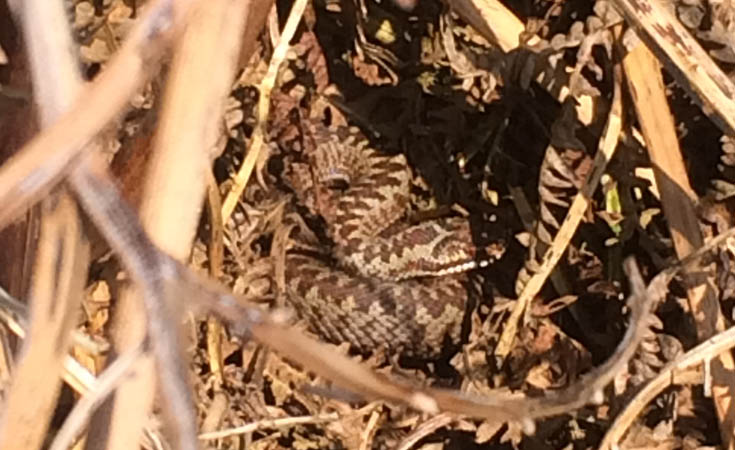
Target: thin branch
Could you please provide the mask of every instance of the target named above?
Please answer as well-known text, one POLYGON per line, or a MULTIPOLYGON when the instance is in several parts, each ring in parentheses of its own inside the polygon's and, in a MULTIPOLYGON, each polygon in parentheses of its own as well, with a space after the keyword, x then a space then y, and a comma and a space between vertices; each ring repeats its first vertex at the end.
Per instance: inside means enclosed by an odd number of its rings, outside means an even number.
POLYGON ((83 432, 92 415, 99 406, 117 387, 124 377, 128 375, 144 353, 144 345, 141 343, 132 350, 125 353, 112 362, 98 377, 95 383, 89 390, 78 402, 69 414, 51 445, 49 450, 65 450, 72 447, 73 443, 83 432))
MULTIPOLYGON (((618 415, 606 434, 600 446, 601 450, 612 448, 620 439, 636 418, 649 403, 665 389, 673 384, 683 384, 692 382, 690 374, 693 367, 715 358, 718 355, 735 347, 735 327, 732 327, 703 342, 664 367, 655 378, 649 380, 645 387, 629 402, 624 410, 618 415)), ((698 378, 701 378, 701 371, 696 371, 698 378)))
POLYGON ((161 56, 185 22, 184 18, 195 0, 156 0, 149 3, 147 13, 139 19, 119 52, 110 62, 107 68, 89 85, 81 91, 75 104, 51 126, 47 128, 28 143, 12 159, 0 167, 0 203, 3 207, 0 211, 0 226, 7 224, 45 195, 63 178, 80 153, 91 149, 85 147, 96 135, 128 105, 128 100, 155 71, 161 56))
POLYGON ((125 205, 104 164, 97 154, 89 155, 84 164, 72 172, 71 179, 78 199, 110 245, 117 253, 137 285, 145 307, 148 334, 158 373, 159 385, 171 426, 176 428, 179 448, 196 448, 194 431, 196 424, 192 409, 194 404, 188 381, 187 363, 180 353, 180 326, 175 319, 180 316, 173 299, 166 290, 165 276, 169 271, 155 247, 143 230, 134 212, 125 205))
MULTIPOLYGON (((210 150, 218 139, 224 103, 231 90, 242 32, 254 0, 217 0, 198 3, 194 6, 185 31, 175 45, 159 120, 144 181, 145 188, 138 214, 148 239, 180 261, 188 258, 201 212, 200 206, 206 189, 206 172, 210 170, 210 150)), ((72 172, 70 179, 87 212, 93 219, 110 245, 114 248, 135 281, 139 296, 125 292, 121 298, 138 304, 142 297, 144 309, 131 307, 134 323, 146 324, 155 366, 145 365, 136 377, 124 384, 113 406, 116 418, 135 414, 136 408, 148 411, 152 406, 154 398, 135 398, 136 392, 157 390, 161 395, 165 420, 173 446, 180 449, 197 447, 195 405, 189 381, 188 363, 183 350, 181 327, 183 309, 179 299, 169 296, 166 286, 149 257, 156 258, 143 247, 132 244, 133 238, 127 235, 130 216, 115 216, 114 206, 118 199, 110 200, 108 194, 112 192, 109 175, 97 161, 94 168, 88 165, 72 172), (95 183, 99 187, 93 195, 88 185, 95 183)), ((117 439, 127 439, 143 427, 145 415, 138 413, 138 420, 129 420, 116 426, 117 439), (132 432, 124 430, 129 424, 138 429, 132 432)), ((118 328, 117 341, 122 345, 127 342, 136 343, 143 330, 132 327, 118 328)))
MULTIPOLYGON (((366 400, 383 399, 407 405, 419 410, 431 413, 442 411, 503 421, 515 421, 523 423, 526 430, 533 431, 533 419, 562 413, 598 399, 602 390, 628 361, 645 335, 648 325, 647 317, 658 298, 650 298, 633 261, 629 260, 626 265, 631 281, 631 295, 628 302, 630 310, 630 327, 612 357, 604 364, 591 372, 577 383, 567 388, 539 398, 528 398, 518 395, 501 394, 477 396, 439 389, 424 389, 384 377, 366 369, 358 363, 346 357, 329 352, 325 345, 306 338, 300 333, 289 328, 274 316, 263 312, 254 307, 244 307, 245 302, 205 281, 197 281, 198 276, 180 266, 177 278, 180 282, 177 287, 190 296, 192 301, 197 300, 202 308, 209 309, 286 357, 305 366, 316 373, 361 396, 366 400)), ((672 275, 666 273, 660 276, 668 281, 672 275)))

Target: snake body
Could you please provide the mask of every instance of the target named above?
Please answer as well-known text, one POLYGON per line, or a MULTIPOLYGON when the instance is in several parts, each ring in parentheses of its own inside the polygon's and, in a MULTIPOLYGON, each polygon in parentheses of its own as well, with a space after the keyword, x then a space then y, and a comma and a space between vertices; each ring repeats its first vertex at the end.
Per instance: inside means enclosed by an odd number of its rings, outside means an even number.
POLYGON ((468 297, 463 281, 465 272, 477 266, 475 247, 472 242, 469 224, 464 218, 445 218, 410 224, 406 221, 410 199, 411 172, 404 155, 385 155, 371 147, 366 139, 354 129, 346 127, 327 128, 319 123, 310 128, 305 152, 311 181, 296 187, 298 197, 325 220, 327 235, 333 242, 331 263, 322 258, 296 253, 288 254, 286 266, 288 299, 297 311, 319 335, 334 343, 349 342, 357 351, 368 352, 384 347, 391 352, 421 357, 437 356, 445 344, 458 344, 468 297))

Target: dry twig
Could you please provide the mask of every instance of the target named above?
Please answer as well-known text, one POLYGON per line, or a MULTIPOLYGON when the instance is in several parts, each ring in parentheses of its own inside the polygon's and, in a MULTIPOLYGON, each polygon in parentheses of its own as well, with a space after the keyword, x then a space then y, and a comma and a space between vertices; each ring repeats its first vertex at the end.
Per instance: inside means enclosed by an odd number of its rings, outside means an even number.
MULTIPOLYGON (((638 45, 625 56, 623 63, 628 84, 661 194, 661 201, 677 255, 682 258, 704 245, 695 208, 696 195, 690 185, 685 165, 680 151, 673 117, 669 109, 660 65, 651 52, 643 45, 638 45)), ((712 286, 714 277, 713 268, 699 268, 683 271, 690 306, 697 328, 700 340, 706 339, 725 328, 718 299, 712 286)), ((735 413, 732 409, 732 403, 735 396, 735 361, 730 353, 722 353, 716 361, 720 370, 715 370, 713 398, 720 422, 721 436, 727 448, 733 449, 732 429, 735 424, 735 413)))
POLYGON ((657 56, 659 60, 678 81, 680 86, 685 89, 704 106, 705 113, 712 112, 709 116, 722 127, 724 132, 730 134, 735 133, 735 86, 679 21, 673 15, 667 5, 659 0, 613 0, 613 4, 623 13, 627 21, 636 31, 638 35, 657 56))
MULTIPOLYGON (((140 219, 151 240, 177 259, 185 260, 189 255, 205 192, 210 160, 208 152, 217 140, 224 102, 231 88, 242 29, 246 20, 247 0, 202 2, 195 6, 185 32, 176 46, 162 108, 160 123, 153 141, 152 156, 145 180, 145 191, 140 209, 140 219), (219 67, 213 74, 211 67, 219 67)), ((146 311, 134 306, 141 303, 130 290, 123 292, 117 307, 127 309, 128 314, 123 320, 126 324, 116 329, 115 337, 120 353, 135 345, 148 334, 155 357, 155 370, 151 363, 139 365, 137 376, 129 378, 119 389, 112 414, 120 420, 113 421, 113 440, 127 443, 125 447, 134 446, 134 438, 144 426, 147 415, 141 412, 151 410, 153 396, 140 395, 141 392, 153 392, 155 379, 167 405, 167 418, 175 432, 172 437, 179 440, 176 447, 196 447, 196 420, 190 386, 186 377, 188 372, 181 346, 183 339, 179 324, 184 320, 179 299, 168 297, 158 278, 138 278, 140 291, 146 311), (157 315, 152 309, 157 307, 167 324, 153 325, 157 315), (137 420, 121 419, 136 414, 137 420)), ((143 265, 137 274, 131 267, 141 255, 130 255, 127 266, 133 276, 149 277, 143 265)), ((119 240, 127 241, 124 230, 105 235, 113 247, 119 240)), ((101 200, 88 195, 83 201, 88 205, 101 200)), ((111 216, 90 214, 99 221, 110 220, 111 216)), ((80 182, 95 181, 88 177, 80 182)), ((126 248, 117 248, 123 254, 126 248)), ((106 231, 114 227, 107 225, 106 231)))
POLYGON ((735 347, 735 327, 732 327, 703 342, 669 364, 651 380, 646 385, 627 405, 625 409, 618 415, 606 434, 600 446, 601 450, 612 448, 621 439, 625 432, 648 404, 665 389, 674 384, 687 384, 699 382, 703 379, 701 370, 690 369, 700 364, 706 364, 719 355, 735 347))
MULTIPOLYGON (((703 362, 707 363, 735 345, 735 327, 731 327, 701 343, 663 368, 653 379, 649 380, 645 387, 629 402, 624 410, 620 412, 606 433, 600 446, 601 450, 612 448, 618 443, 626 431, 642 411, 644 407, 666 388, 673 384, 687 384, 697 382, 701 378, 701 370, 694 371, 690 369, 703 362)), ((670 278, 678 271, 697 260, 702 256, 735 235, 735 228, 731 228, 705 244, 694 252, 684 258, 675 266, 671 267, 655 277, 649 286, 658 286, 659 292, 654 294, 658 297, 663 298, 665 291, 662 286, 663 282, 656 282, 657 279, 670 278)))

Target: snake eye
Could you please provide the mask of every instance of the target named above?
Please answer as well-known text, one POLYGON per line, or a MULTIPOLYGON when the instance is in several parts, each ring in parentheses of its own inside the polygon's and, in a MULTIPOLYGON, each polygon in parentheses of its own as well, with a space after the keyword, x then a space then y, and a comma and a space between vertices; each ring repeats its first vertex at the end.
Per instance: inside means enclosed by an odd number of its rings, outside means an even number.
POLYGON ((316 173, 317 184, 328 190, 343 193, 349 188, 351 183, 350 174, 338 167, 331 166, 316 173))
POLYGON ((327 188, 333 191, 345 192, 349 188, 349 184, 348 180, 341 178, 330 180, 327 184, 327 188))

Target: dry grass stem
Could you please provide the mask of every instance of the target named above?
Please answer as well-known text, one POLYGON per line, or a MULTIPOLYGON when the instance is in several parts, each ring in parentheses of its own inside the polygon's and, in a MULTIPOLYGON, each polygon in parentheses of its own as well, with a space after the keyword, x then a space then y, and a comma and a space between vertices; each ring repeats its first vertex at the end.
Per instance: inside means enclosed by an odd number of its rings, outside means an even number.
POLYGON ((298 416, 275 419, 260 420, 255 422, 238 427, 200 434, 198 439, 205 440, 210 440, 223 439, 228 437, 251 433, 259 430, 291 427, 299 425, 321 423, 333 421, 337 420, 339 417, 337 413, 329 413, 325 414, 312 416, 298 416))
POLYGON ((396 450, 409 450, 422 439, 439 429, 452 423, 456 418, 450 414, 439 414, 427 420, 418 426, 416 430, 400 442, 400 443, 396 448, 396 450))
POLYGON ((223 202, 222 211, 222 220, 225 224, 229 219, 247 184, 256 166, 261 158, 261 150, 266 137, 266 128, 270 107, 271 92, 275 84, 279 69, 284 61, 292 39, 300 22, 307 4, 307 0, 296 0, 292 6, 286 23, 271 57, 266 74, 259 87, 259 97, 256 116, 257 120, 244 161, 234 177, 232 185, 223 202))

